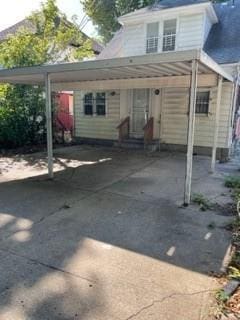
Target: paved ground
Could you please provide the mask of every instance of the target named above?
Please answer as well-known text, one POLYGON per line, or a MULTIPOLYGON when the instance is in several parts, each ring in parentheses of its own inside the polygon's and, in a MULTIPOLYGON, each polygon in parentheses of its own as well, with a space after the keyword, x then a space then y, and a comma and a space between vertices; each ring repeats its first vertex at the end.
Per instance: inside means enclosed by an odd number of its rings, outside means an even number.
MULTIPOLYGON (((164 153, 148 155, 136 151, 130 152, 108 149, 78 146, 57 150, 55 165, 56 175, 54 181, 49 181, 46 176, 46 161, 41 153, 30 156, 0 159, 0 320, 36 320, 67 320, 71 319, 92 320, 189 320, 208 319, 209 308, 212 294, 218 286, 214 279, 209 276, 209 272, 221 270, 230 242, 230 235, 225 229, 231 218, 212 212, 200 212, 195 205, 186 209, 178 208, 182 202, 185 161, 185 155, 164 153)), ((228 192, 223 186, 224 165, 219 166, 219 171, 213 175, 209 175, 210 160, 204 157, 194 157, 193 192, 202 192, 212 199, 223 203, 229 200, 228 192)), ((228 173, 236 171, 236 167, 226 166, 228 173)))

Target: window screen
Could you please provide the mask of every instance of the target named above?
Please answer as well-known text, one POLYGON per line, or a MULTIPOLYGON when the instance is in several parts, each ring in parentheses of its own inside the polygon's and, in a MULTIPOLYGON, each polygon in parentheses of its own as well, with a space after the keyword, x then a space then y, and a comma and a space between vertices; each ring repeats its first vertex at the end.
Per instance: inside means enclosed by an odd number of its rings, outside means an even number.
POLYGON ((163 51, 173 51, 175 50, 176 42, 176 30, 177 20, 175 19, 171 19, 173 20, 168 20, 164 21, 163 34, 163 51))
POLYGON ((209 109, 210 92, 206 91, 204 92, 199 92, 197 93, 196 102, 196 113, 199 114, 208 114, 209 110, 209 109))
POLYGON ((155 23, 151 23, 147 25, 147 38, 146 49, 146 53, 153 53, 158 51, 159 35, 159 23, 157 22, 155 23))

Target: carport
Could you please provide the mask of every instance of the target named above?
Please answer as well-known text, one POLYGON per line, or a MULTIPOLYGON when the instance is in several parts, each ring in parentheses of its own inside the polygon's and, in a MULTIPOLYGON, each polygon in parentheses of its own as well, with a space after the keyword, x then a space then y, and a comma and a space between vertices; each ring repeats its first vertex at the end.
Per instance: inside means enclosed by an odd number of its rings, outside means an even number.
POLYGON ((196 97, 197 87, 208 87, 218 86, 217 102, 211 165, 211 171, 213 172, 215 167, 219 122, 219 113, 221 102, 222 81, 228 81, 233 82, 233 77, 226 72, 202 50, 190 50, 187 51, 145 55, 141 56, 119 58, 72 63, 28 67, 0 70, 0 82, 14 84, 45 85, 46 91, 46 106, 48 161, 48 172, 51 179, 53 178, 53 160, 51 92, 65 90, 102 89, 106 88, 111 89, 144 88, 147 79, 148 88, 169 88, 180 87, 189 88, 190 93, 189 98, 188 127, 186 169, 184 195, 184 205, 190 204, 191 191, 192 169, 194 136, 196 97))

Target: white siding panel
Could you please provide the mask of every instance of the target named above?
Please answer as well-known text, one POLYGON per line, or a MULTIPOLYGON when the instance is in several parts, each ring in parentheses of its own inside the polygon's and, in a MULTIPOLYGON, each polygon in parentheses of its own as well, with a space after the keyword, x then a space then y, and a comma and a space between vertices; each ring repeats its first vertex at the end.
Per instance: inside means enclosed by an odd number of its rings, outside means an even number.
POLYGON ((197 15, 181 16, 180 15, 179 22, 179 27, 177 43, 177 49, 180 50, 187 50, 195 48, 199 48, 202 47, 203 41, 204 19, 204 15, 202 14, 195 14, 197 15))
POLYGON ((145 48, 145 40, 146 42, 145 35, 145 30, 143 22, 142 24, 138 24, 134 25, 124 26, 123 35, 123 55, 126 56, 142 55, 146 53, 145 48))
POLYGON ((118 130, 115 128, 118 126, 120 119, 120 91, 115 91, 116 95, 111 95, 110 92, 107 92, 107 108, 105 117, 97 116, 85 116, 83 112, 83 104, 82 102, 83 92, 79 91, 74 91, 74 105, 75 127, 75 136, 77 137, 99 139, 103 139, 116 140, 118 137, 118 130))
POLYGON ((209 17, 206 15, 205 18, 204 33, 204 44, 205 42, 206 41, 212 26, 212 23, 209 17))
POLYGON ((161 141, 166 143, 175 144, 186 144, 187 138, 187 118, 188 96, 188 90, 184 89, 163 89, 162 111, 161 128, 161 141))
MULTIPOLYGON (((165 89, 163 95, 163 106, 161 126, 161 141, 170 144, 181 144, 185 145, 187 142, 187 134, 188 118, 187 114, 188 110, 188 104, 189 94, 188 90, 182 89, 165 89)), ((213 141, 215 121, 216 105, 217 89, 212 87, 210 97, 211 98, 210 105, 210 113, 208 116, 202 115, 196 115, 195 135, 194 146, 200 146, 210 147, 213 145, 213 141)), ((229 121, 231 113, 232 85, 226 82, 223 86, 221 104, 219 124, 219 128, 218 147, 228 147, 229 127, 229 121)))

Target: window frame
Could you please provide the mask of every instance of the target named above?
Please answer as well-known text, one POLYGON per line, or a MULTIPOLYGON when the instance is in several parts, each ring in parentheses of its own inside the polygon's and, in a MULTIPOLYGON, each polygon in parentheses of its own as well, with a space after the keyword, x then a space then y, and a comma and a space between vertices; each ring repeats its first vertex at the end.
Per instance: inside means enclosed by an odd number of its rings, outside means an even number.
MULTIPOLYGON (((88 93, 84 93, 83 98, 83 112, 84 116, 93 116, 94 112, 94 102, 93 93, 91 92, 86 92, 88 93), (92 113, 86 113, 86 96, 91 94, 92 95, 92 99, 91 97, 92 103, 92 113)), ((91 103, 87 104, 90 105, 90 104, 91 103)))
POLYGON ((158 53, 161 46, 161 28, 160 30, 161 26, 161 22, 159 21, 152 21, 154 22, 150 22, 146 23, 146 30, 145 34, 146 32, 145 40, 146 38, 145 45, 145 54, 151 54, 158 53), (148 26, 151 24, 157 24, 158 26, 158 30, 157 35, 156 37, 148 37, 148 26), (157 39, 157 44, 156 49, 157 49, 156 51, 148 52, 148 40, 151 38, 153 39, 153 38, 157 39))
POLYGON ((202 116, 206 117, 210 115, 211 114, 210 110, 211 106, 211 90, 207 88, 205 89, 197 90, 196 99, 196 105, 195 112, 195 116, 202 116), (207 112, 197 112, 197 102, 198 94, 200 94, 201 93, 208 93, 208 108, 207 112))
POLYGON ((84 117, 107 117, 107 92, 105 91, 91 91, 87 92, 83 92, 82 105, 82 112, 84 117), (98 114, 97 111, 97 94, 105 94, 105 102, 104 107, 105 105, 105 114, 98 114), (85 111, 85 96, 89 94, 92 94, 92 114, 86 114, 85 111))
POLYGON ((177 48, 178 29, 178 23, 179 19, 175 17, 171 18, 165 19, 162 21, 162 37, 161 52, 165 53, 170 52, 175 52, 177 48), (172 50, 163 50, 164 48, 164 23, 168 21, 169 21, 173 20, 171 21, 175 20, 176 21, 175 38, 175 42, 174 49, 172 50))
POLYGON ((149 20, 144 22, 145 27, 144 30, 144 53, 147 55, 157 53, 163 53, 174 52, 178 50, 179 36, 179 26, 180 22, 179 15, 175 15, 171 16, 168 16, 161 19, 150 21, 149 20), (171 51, 163 51, 163 38, 164 26, 164 22, 169 20, 176 20, 176 29, 175 46, 175 50, 171 51), (159 24, 158 39, 158 49, 156 52, 150 53, 147 52, 147 25, 153 23, 157 23, 159 24))

